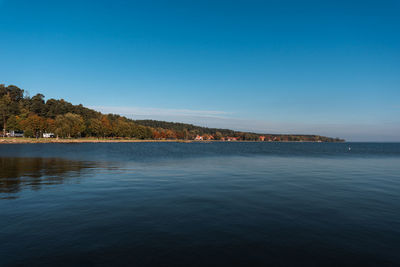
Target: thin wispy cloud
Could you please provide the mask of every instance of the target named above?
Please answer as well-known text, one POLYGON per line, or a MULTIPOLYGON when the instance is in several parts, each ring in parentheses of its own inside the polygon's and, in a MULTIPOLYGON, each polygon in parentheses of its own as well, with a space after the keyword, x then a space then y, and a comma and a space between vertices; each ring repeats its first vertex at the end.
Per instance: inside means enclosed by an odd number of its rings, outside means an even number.
POLYGON ((173 116, 196 117, 224 118, 232 114, 228 112, 223 111, 211 110, 203 110, 181 109, 154 108, 150 107, 123 107, 101 106, 92 106, 91 108, 104 113, 108 113, 119 114, 124 115, 129 117, 140 116, 173 116))

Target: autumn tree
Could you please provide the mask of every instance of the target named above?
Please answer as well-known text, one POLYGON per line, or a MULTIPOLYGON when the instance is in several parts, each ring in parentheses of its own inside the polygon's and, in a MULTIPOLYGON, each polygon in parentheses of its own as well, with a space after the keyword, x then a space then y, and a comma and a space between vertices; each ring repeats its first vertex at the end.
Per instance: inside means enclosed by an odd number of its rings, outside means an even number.
POLYGON ((44 128, 45 132, 51 133, 55 132, 56 128, 56 123, 54 119, 48 118, 45 121, 45 126, 44 128))
POLYGON ((223 136, 221 132, 217 131, 214 135, 214 139, 217 140, 221 140, 223 136))
POLYGON ((177 137, 176 138, 176 133, 174 131, 170 130, 166 130, 166 138, 169 139, 176 139, 177 137))
POLYGON ((25 119, 21 121, 21 125, 24 132, 25 136, 39 138, 43 132, 43 131, 45 127, 46 123, 45 119, 35 114, 31 114, 25 119))
POLYGON ((102 125, 102 123, 100 119, 96 118, 93 118, 89 120, 88 128, 87 130, 89 134, 90 135, 98 137, 103 136, 102 125))
POLYGON ((77 137, 81 136, 81 133, 85 130, 85 126, 83 118, 79 115, 71 113, 68 113, 64 115, 59 115, 56 117, 55 124, 55 132, 58 136, 71 138, 72 137, 77 137))
POLYGON ((11 114, 11 104, 12 104, 10 95, 8 94, 4 94, 0 99, 0 114, 3 124, 3 134, 5 137, 7 125, 7 121, 9 118, 11 114))
POLYGON ((134 127, 133 123, 130 123, 125 120, 121 117, 114 121, 112 125, 113 131, 117 137, 128 137, 132 136, 132 127, 134 127))
POLYGON ((100 120, 101 122, 101 130, 103 137, 104 137, 108 136, 112 134, 112 126, 110 122, 110 121, 106 115, 102 115, 100 120))
POLYGON ((7 129, 8 131, 17 130, 21 130, 21 126, 20 123, 21 119, 17 116, 12 115, 8 118, 7 123, 7 129))

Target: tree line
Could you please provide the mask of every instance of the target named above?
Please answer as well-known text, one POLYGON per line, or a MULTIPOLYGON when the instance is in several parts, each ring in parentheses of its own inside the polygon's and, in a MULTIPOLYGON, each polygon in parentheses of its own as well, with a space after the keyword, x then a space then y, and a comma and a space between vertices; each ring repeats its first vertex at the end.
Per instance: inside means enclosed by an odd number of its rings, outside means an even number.
POLYGON ((342 140, 322 136, 312 135, 287 135, 261 134, 235 131, 227 129, 222 129, 202 127, 189 124, 159 121, 153 120, 133 120, 119 115, 111 114, 104 114, 80 105, 74 105, 64 100, 48 99, 46 102, 44 94, 37 94, 31 97, 22 89, 14 85, 5 86, 4 84, 0 84, 0 129, 5 137, 6 132, 15 131, 24 131, 24 136, 40 138, 44 133, 53 133, 59 137, 64 138, 90 137, 107 138, 165 139, 176 139, 193 140, 200 136, 204 139, 209 140, 229 140, 228 138, 235 140, 260 140, 261 136, 266 141, 316 141, 329 142, 342 140))

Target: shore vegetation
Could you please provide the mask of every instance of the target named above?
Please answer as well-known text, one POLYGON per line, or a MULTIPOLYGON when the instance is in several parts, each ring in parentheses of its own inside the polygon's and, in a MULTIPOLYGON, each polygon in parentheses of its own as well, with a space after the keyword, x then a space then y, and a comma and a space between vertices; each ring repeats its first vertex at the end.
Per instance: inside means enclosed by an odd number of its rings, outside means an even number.
POLYGON ((45 100, 44 94, 37 94, 31 97, 22 89, 14 85, 8 85, 0 84, 0 129, 2 137, 16 137, 15 133, 21 133, 24 137, 31 138, 54 137, 64 139, 84 138, 88 140, 91 138, 107 140, 163 140, 228 141, 296 141, 323 142, 340 142, 345 140, 317 135, 277 134, 271 134, 244 132, 225 129, 210 128, 181 123, 150 120, 135 120, 115 114, 104 114, 80 105, 74 105, 62 99, 51 99, 45 100))

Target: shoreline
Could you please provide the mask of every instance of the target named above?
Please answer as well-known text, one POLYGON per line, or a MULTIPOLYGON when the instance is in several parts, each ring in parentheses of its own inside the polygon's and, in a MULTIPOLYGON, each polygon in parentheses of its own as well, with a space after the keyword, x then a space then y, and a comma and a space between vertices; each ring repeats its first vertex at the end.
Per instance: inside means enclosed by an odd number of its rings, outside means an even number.
POLYGON ((37 144, 60 143, 128 143, 151 142, 185 142, 183 143, 196 142, 193 140, 159 140, 143 139, 145 140, 139 139, 108 139, 86 138, 69 139, 57 138, 38 138, 40 139, 32 138, 0 138, 0 144, 37 144))
MULTIPOLYGON (((0 145, 3 144, 40 144, 61 143, 65 144, 84 143, 141 143, 145 142, 160 143, 168 142, 187 143, 202 143, 221 142, 225 142, 229 143, 234 142, 246 142, 269 143, 277 143, 281 142, 290 143, 296 142, 295 143, 303 142, 312 143, 324 143, 324 142, 312 141, 232 141, 210 140, 178 140, 180 139, 173 140, 164 140, 142 139, 108 139, 86 138, 69 139, 55 138, 38 138, 40 139, 32 138, 9 138, 0 138, 0 145)), ((335 142, 325 142, 326 143, 337 143, 335 142)))

